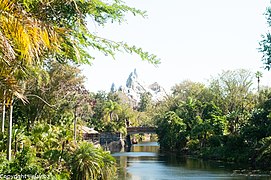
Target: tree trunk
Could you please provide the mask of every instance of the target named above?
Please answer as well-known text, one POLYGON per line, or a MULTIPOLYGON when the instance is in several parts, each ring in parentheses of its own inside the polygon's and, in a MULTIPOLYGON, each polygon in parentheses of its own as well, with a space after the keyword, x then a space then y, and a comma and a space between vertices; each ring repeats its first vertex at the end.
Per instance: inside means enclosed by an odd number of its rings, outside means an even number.
POLYGON ((13 110, 13 106, 12 102, 13 104, 13 100, 12 98, 10 105, 10 115, 9 120, 8 135, 7 150, 7 160, 9 160, 10 162, 11 158, 11 152, 12 136, 12 116, 13 110))
POLYGON ((258 93, 260 93, 260 77, 258 77, 258 93))
POLYGON ((77 135, 76 132, 77 127, 76 129, 77 121, 77 108, 75 108, 75 112, 74 125, 74 143, 76 144, 77 143, 76 138, 77 135))
POLYGON ((17 139, 17 134, 15 132, 14 137, 14 145, 15 143, 14 150, 14 156, 16 156, 17 150, 18 149, 17 145, 18 147, 17 142, 18 144, 17 139))
POLYGON ((6 92, 4 89, 3 100, 4 98, 3 102, 2 113, 2 124, 1 129, 2 135, 4 133, 4 129, 5 119, 5 105, 6 107, 5 103, 6 105, 5 96, 6 92))

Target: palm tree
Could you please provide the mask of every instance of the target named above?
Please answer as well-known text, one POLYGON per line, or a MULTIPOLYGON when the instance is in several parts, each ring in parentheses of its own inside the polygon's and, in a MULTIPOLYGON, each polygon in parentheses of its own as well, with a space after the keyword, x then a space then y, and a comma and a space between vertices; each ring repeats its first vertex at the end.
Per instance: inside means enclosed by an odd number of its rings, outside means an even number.
POLYGON ((100 148, 95 148, 93 144, 91 143, 85 142, 81 142, 78 147, 73 154, 73 156, 70 163, 72 172, 72 179, 77 180, 84 180, 91 179, 98 180, 96 179, 107 180, 112 179, 116 174, 116 167, 115 160, 109 153, 104 151, 100 148))
MULTIPOLYGON (((10 161, 11 157, 12 116, 14 96, 24 100, 23 91, 24 93, 24 80, 31 74, 36 74, 37 68, 42 66, 41 56, 45 54, 49 50, 57 51, 59 42, 56 29, 52 28, 36 19, 24 9, 18 1, 12 0, 2 0, 0 4, 0 24, 1 26, 0 35, 0 88, 3 89, 3 110, 4 110, 6 102, 9 104, 10 108, 8 143, 7 157, 10 161)), ((3 112, 2 126, 3 128, 5 110, 3 112)))
MULTIPOLYGON (((20 99, 24 99, 24 94, 25 80, 31 76, 37 76, 45 61, 49 61, 53 57, 63 63, 70 61, 77 63, 90 63, 91 56, 86 49, 90 46, 95 49, 114 56, 115 51, 124 50, 138 54, 141 58, 153 63, 159 63, 159 59, 154 55, 149 54, 134 46, 130 47, 126 43, 107 40, 96 36, 88 30, 87 25, 86 17, 93 17, 98 24, 103 25, 109 20, 121 22, 126 12, 130 12, 144 16, 144 12, 127 6, 120 1, 114 1, 110 4, 102 1, 73 1, 46 0, 44 1, 0 0, 0 90, 6 89, 5 100, 8 102, 13 102, 15 97, 20 99)), ((10 116, 10 121, 12 121, 12 116, 10 116)), ((12 126, 12 122, 8 123, 12 126)))
POLYGON ((114 120, 118 121, 118 113, 121 112, 122 108, 121 107, 118 103, 111 100, 110 100, 105 103, 103 111, 104 117, 105 122, 108 123, 114 120))
POLYGON ((109 152, 103 151, 102 150, 100 151, 103 162, 102 171, 102 178, 100 179, 107 180, 111 180, 116 174, 116 169, 117 171, 115 159, 111 156, 109 152))
POLYGON ((92 144, 86 142, 82 142, 73 154, 73 157, 70 164, 71 164, 72 168, 72 179, 78 180, 97 179, 101 175, 102 167, 102 158, 100 155, 99 150, 95 148, 92 144))
POLYGON ((48 50, 53 51, 58 51, 59 47, 60 40, 57 39, 58 35, 56 29, 44 24, 39 20, 34 18, 31 14, 26 12, 18 1, 12 0, 2 0, 0 4, 0 22, 1 26, 0 35, 0 75, 1 79, 0 80, 1 86, 5 85, 12 94, 16 96, 22 95, 22 91, 21 80, 26 79, 29 75, 33 74, 37 74, 37 70, 41 67, 43 58, 41 57, 47 53, 48 53, 48 50))

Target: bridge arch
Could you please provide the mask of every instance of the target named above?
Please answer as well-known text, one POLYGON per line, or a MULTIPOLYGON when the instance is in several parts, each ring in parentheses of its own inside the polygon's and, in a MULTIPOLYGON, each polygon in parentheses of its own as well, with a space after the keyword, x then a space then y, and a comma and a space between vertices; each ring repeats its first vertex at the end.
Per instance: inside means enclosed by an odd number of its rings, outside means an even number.
POLYGON ((156 134, 156 128, 154 127, 127 127, 127 134, 126 139, 127 147, 127 151, 130 151, 132 145, 131 136, 131 135, 136 134, 156 134))

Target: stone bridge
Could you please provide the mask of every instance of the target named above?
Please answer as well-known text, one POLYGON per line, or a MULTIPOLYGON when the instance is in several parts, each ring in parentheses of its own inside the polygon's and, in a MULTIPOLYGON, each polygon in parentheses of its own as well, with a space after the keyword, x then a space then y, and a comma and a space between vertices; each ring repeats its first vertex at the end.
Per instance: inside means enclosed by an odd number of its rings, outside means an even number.
POLYGON ((156 128, 154 127, 127 127, 127 135, 144 133, 151 134, 156 133, 156 128))

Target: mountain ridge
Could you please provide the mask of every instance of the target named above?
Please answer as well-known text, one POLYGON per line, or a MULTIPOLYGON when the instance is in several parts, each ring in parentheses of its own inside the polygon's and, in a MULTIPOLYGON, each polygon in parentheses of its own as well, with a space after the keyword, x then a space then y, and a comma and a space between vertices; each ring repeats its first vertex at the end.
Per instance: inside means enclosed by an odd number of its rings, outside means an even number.
POLYGON ((134 106, 137 106, 140 101, 140 97, 142 93, 150 93, 153 101, 156 102, 163 100, 163 99, 166 95, 166 92, 162 86, 157 82, 156 82, 149 84, 145 83, 139 76, 136 69, 134 69, 129 75, 126 81, 125 85, 121 85, 117 87, 115 84, 116 83, 112 83, 110 91, 113 92, 121 91, 123 93, 128 97, 134 106))

